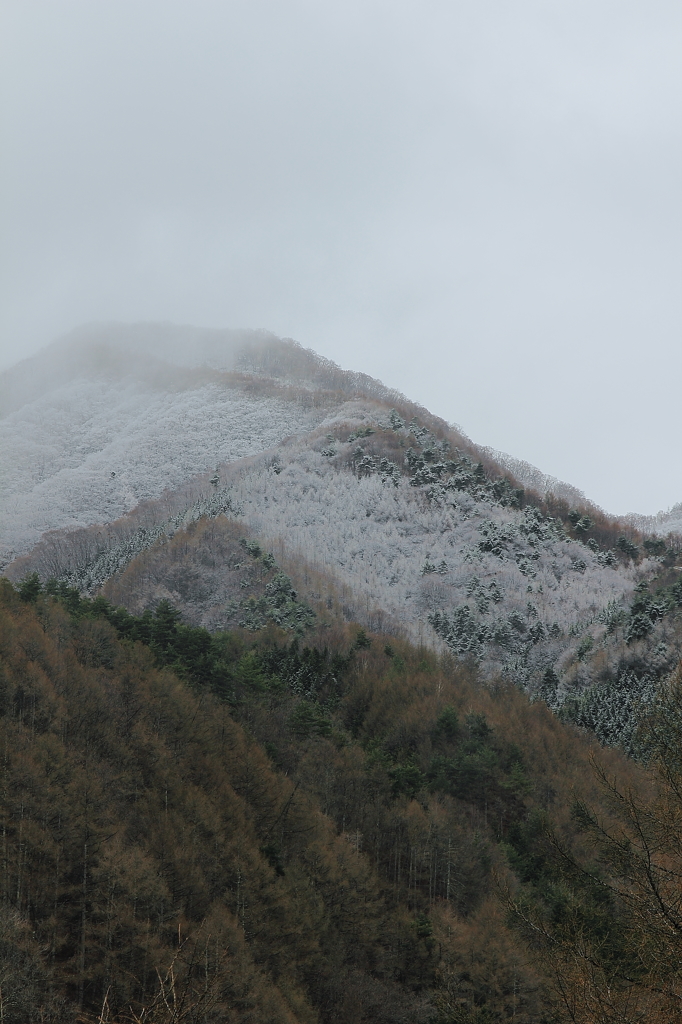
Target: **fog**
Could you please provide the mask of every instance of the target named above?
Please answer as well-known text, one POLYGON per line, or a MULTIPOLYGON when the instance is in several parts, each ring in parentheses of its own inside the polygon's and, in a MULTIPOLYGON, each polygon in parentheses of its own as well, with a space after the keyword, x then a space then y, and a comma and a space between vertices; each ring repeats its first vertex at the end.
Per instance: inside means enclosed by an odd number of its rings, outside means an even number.
POLYGON ((465 430, 476 442, 509 452, 578 487, 609 511, 651 513, 682 500, 682 406, 680 160, 682 6, 673 0, 499 0, 333 3, 141 0, 1 0, 2 206, 0 293, 0 366, 9 366, 78 324, 90 320, 161 320, 215 327, 261 327, 292 338, 349 368, 372 374, 465 430))

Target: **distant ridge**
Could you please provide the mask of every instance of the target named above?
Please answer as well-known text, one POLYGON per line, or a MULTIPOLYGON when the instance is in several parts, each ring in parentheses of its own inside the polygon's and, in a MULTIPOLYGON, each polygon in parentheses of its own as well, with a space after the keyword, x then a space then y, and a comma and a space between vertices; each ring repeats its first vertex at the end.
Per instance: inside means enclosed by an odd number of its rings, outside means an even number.
POLYGON ((654 515, 648 516, 632 513, 622 517, 628 524, 643 532, 665 536, 671 533, 682 534, 682 501, 665 512, 661 511, 654 515))
MULTIPOLYGON (((479 449, 506 470, 525 487, 546 499, 550 496, 564 501, 576 508, 592 509, 606 515, 610 515, 593 501, 587 497, 583 491, 551 475, 547 474, 532 464, 490 447, 479 449)), ((682 534, 682 501, 666 511, 661 511, 654 515, 631 513, 621 516, 611 516, 610 518, 642 533, 665 537, 669 534, 682 534)))
MULTIPOLYGON (((255 454, 315 428, 332 411, 352 400, 401 406, 408 418, 415 416, 442 436, 449 429, 446 423, 368 375, 345 370, 289 339, 282 340, 266 330, 217 330, 161 323, 118 324, 109 323, 80 326, 33 356, 0 373, 0 569, 29 550, 47 530, 80 528, 114 521, 137 506, 181 485, 197 474, 214 471, 217 466, 255 454)), ((477 458, 477 448, 460 433, 455 442, 477 458)))
POLYGON ((518 459, 508 454, 489 447, 480 449, 514 476, 525 487, 533 491, 545 499, 549 495, 563 500, 576 507, 589 507, 604 511, 586 496, 583 491, 551 475, 546 474, 541 470, 527 461, 518 459))

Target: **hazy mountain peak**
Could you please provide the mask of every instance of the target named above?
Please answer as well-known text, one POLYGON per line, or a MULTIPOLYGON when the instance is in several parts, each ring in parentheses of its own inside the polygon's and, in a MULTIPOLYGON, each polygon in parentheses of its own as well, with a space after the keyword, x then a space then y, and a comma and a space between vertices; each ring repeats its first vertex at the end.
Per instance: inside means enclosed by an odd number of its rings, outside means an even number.
POLYGON ((35 355, 0 373, 0 415, 5 415, 51 390, 56 386, 77 377, 128 376, 143 375, 151 381, 156 375, 163 384, 168 380, 168 367, 186 369, 245 373, 281 383, 352 394, 359 393, 389 401, 405 397, 365 374, 344 370, 332 361, 290 339, 282 339, 267 330, 198 328, 193 326, 148 322, 128 324, 115 323, 85 324, 63 336, 35 355))

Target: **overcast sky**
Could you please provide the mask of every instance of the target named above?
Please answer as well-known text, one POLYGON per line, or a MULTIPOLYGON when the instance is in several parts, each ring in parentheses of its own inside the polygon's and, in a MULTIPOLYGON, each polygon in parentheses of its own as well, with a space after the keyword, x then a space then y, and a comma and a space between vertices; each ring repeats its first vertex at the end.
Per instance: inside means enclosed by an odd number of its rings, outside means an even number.
POLYGON ((0 88, 2 99, 2 260, 0 278, 0 366, 8 366, 83 321, 158 319, 209 326, 264 327, 382 380, 464 429, 475 441, 502 449, 576 485, 611 512, 654 512, 682 500, 682 251, 681 234, 682 6, 679 0, 342 0, 43 0, 0 0, 0 88))

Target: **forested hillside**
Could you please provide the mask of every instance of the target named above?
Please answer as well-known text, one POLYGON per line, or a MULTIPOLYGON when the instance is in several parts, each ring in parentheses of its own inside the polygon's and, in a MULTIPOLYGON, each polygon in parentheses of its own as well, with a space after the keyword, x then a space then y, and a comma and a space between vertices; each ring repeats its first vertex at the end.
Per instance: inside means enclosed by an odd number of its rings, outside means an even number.
POLYGON ((92 595, 100 592, 137 614, 169 599, 190 623, 210 629, 259 628, 268 620, 301 633, 312 626, 315 604, 330 602, 343 618, 473 660, 486 680, 503 676, 544 699, 559 715, 595 730, 600 739, 633 751, 635 725, 682 654, 679 582, 680 538, 644 534, 591 506, 580 493, 511 458, 479 448, 455 429, 369 378, 342 370, 311 352, 262 332, 211 332, 161 325, 86 327, 4 376, 5 489, 3 541, 27 552, 5 568, 15 582, 35 571, 92 595))
POLYGON ((518 461, 478 447, 458 430, 375 381, 264 332, 213 332, 159 325, 86 327, 1 377, 2 563, 8 577, 0 582, 0 741, 2 745, 0 912, 0 1022, 218 1023, 222 1022, 491 1024, 495 1022, 609 1024, 679 1020, 679 721, 682 644, 682 538, 648 523, 615 521, 571 488, 518 461))
MULTIPOLYGON (((302 604, 331 601, 344 618, 453 652, 478 664, 485 679, 499 673, 546 700, 554 710, 596 730, 601 739, 630 747, 639 704, 646 704, 682 654, 679 578, 680 539, 642 536, 589 507, 574 508, 552 495, 542 500, 503 473, 444 427, 400 414, 408 410, 357 400, 346 401, 314 431, 254 457, 228 464, 107 527, 49 535, 28 557, 16 561, 8 570, 15 581, 35 570, 43 580, 52 576, 88 594, 101 593, 138 614, 168 598, 191 623, 212 629, 263 624, 267 605, 285 600, 272 592, 276 565, 282 587, 294 576, 302 604)), ((304 613, 294 623, 299 630, 313 621, 304 613)))
MULTIPOLYGON (((606 805, 588 760, 592 754, 626 786, 649 790, 624 759, 595 747, 506 683, 483 689, 470 670, 401 641, 331 624, 305 646, 271 625, 262 632, 211 633, 183 625, 169 603, 139 617, 54 583, 45 594, 34 579, 15 592, 6 582, 1 593, 2 875, 3 1010, 5 1022, 92 1020, 102 1011, 105 1020, 400 1021, 545 1021, 560 1011, 556 995, 505 914, 500 895, 522 883, 537 903, 561 882, 545 837, 546 821, 577 854, 585 854, 570 811, 576 793, 603 811, 606 805), (178 1001, 175 1017, 160 1007, 163 994, 178 1001)), ((585 905, 584 927, 615 927, 615 910, 596 897, 585 905)))

